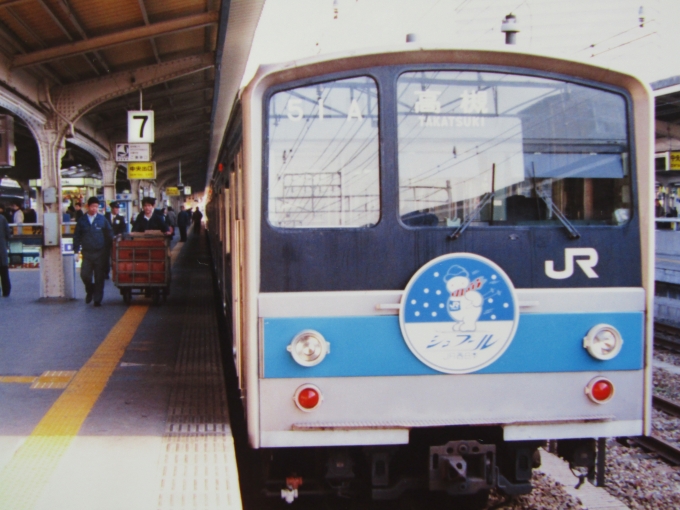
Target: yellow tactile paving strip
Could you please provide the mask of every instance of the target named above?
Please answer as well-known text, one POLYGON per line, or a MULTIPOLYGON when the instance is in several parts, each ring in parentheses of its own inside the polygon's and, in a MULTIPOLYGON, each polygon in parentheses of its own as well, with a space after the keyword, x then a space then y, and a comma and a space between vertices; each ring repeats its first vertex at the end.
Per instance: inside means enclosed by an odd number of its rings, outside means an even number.
POLYGON ((31 384, 31 389, 65 389, 78 372, 73 371, 46 371, 31 384))
POLYGON ((131 306, 110 332, 92 356, 73 378, 64 391, 38 424, 10 461, 0 472, 0 507, 14 510, 31 510, 35 505, 58 463, 75 437, 106 385, 108 380, 122 357, 126 348, 148 310, 148 306, 131 306))
POLYGON ((62 389, 66 388, 76 373, 75 371, 46 371, 38 377, 30 376, 0 376, 0 383, 10 383, 31 384, 31 389, 62 389))
POLYGON ((160 461, 160 491, 157 510, 241 510, 242 506, 237 467, 227 405, 226 387, 220 361, 221 356, 215 309, 210 292, 204 291, 211 286, 210 273, 206 267, 192 271, 178 356, 175 368, 175 381, 170 397, 166 433, 163 438, 163 451, 160 461))

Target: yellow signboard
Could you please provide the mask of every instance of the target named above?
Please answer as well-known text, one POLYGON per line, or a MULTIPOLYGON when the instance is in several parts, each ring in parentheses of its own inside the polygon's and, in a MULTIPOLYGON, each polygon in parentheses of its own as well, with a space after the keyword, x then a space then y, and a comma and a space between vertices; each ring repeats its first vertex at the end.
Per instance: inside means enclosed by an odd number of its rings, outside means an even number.
POLYGON ((670 170, 680 170, 680 152, 671 152, 670 155, 670 170))
POLYGON ((141 179, 152 180, 156 178, 156 162, 137 162, 135 163, 128 163, 128 171, 127 173, 128 179, 141 179))
POLYGON ((165 191, 167 197, 168 196, 180 196, 180 192, 178 188, 176 187, 167 187, 165 191))

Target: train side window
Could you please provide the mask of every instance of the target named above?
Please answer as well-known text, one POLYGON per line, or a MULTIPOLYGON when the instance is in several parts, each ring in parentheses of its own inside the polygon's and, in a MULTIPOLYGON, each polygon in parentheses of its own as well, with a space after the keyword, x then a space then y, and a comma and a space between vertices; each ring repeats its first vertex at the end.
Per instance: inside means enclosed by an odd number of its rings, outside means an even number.
POLYGON ((380 219, 378 105, 377 85, 373 79, 363 76, 305 86, 276 93, 271 96, 268 107, 268 220, 273 226, 287 228, 341 228, 374 226, 380 219))
POLYGON ((502 73, 458 71, 405 72, 398 79, 399 193, 401 222, 410 227, 456 227, 475 214, 475 225, 560 225, 555 209, 559 209, 572 223, 584 225, 620 225, 631 218, 631 188, 626 102, 623 96, 616 93, 552 79, 502 73))

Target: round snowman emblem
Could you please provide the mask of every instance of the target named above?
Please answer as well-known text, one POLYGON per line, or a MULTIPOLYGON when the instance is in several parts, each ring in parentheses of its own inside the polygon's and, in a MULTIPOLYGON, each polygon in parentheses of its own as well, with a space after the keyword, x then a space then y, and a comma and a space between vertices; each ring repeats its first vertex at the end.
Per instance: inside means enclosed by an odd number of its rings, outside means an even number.
POLYGON ((412 278, 405 290, 400 309, 400 324, 403 336, 411 352, 425 364, 436 370, 447 373, 468 373, 476 371, 496 361, 510 345, 518 326, 519 313, 515 290, 509 278, 501 268, 486 258, 471 253, 457 253, 438 257, 421 268, 412 278))

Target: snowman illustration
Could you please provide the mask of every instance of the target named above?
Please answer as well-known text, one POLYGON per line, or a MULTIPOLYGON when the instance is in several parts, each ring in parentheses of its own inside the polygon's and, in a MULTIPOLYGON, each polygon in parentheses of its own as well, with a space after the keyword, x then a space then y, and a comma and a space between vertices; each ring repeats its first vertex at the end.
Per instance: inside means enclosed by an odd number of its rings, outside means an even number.
POLYGON ((449 295, 447 303, 447 309, 450 316, 455 322, 453 326, 454 331, 470 332, 476 330, 476 323, 482 312, 483 297, 477 290, 481 288, 484 282, 483 278, 478 278, 473 282, 470 281, 470 277, 468 271, 459 265, 455 265, 450 267, 444 278, 449 295))

